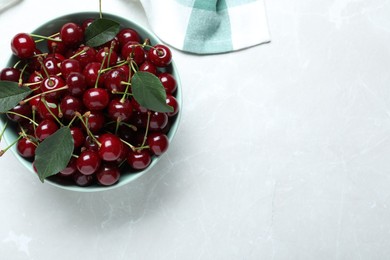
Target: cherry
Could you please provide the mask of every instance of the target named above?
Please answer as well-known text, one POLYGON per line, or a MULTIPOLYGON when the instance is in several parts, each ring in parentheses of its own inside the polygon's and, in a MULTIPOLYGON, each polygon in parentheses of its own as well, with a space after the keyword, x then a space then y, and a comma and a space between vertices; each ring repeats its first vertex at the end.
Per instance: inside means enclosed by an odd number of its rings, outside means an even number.
POLYGON ((71 72, 66 79, 66 83, 68 86, 68 92, 72 95, 77 97, 82 96, 87 87, 84 75, 78 72, 71 72))
POLYGON ((160 67, 166 67, 171 63, 172 59, 172 54, 170 50, 167 46, 161 44, 157 44, 149 50, 148 54, 148 58, 155 66, 160 67))
POLYGON ((83 31, 84 33, 86 29, 95 19, 93 18, 88 18, 82 22, 81 27, 83 31))
POLYGON ((22 59, 31 58, 34 54, 36 49, 36 45, 34 40, 33 39, 29 34, 23 33, 17 33, 13 38, 11 42, 11 47, 13 54, 17 56, 22 59))
POLYGON ((78 25, 72 22, 68 22, 70 23, 66 23, 61 27, 60 32, 60 36, 63 42, 66 46, 71 46, 71 47, 79 45, 83 40, 84 36, 82 28, 78 25))
POLYGON ((35 133, 36 138, 37 138, 41 141, 42 141, 53 134, 54 133, 59 129, 57 123, 50 119, 45 119, 41 121, 36 128, 35 133))
POLYGON ((40 97, 39 99, 35 99, 35 100, 29 103, 33 105, 31 106, 35 106, 37 110, 40 117, 44 119, 54 119, 53 115, 52 114, 54 114, 54 116, 58 117, 59 113, 58 106, 56 102, 51 99, 47 99, 43 100, 40 97), (48 110, 49 108, 50 110, 50 111, 48 110))
POLYGON ((32 114, 32 109, 30 104, 28 103, 24 103, 22 104, 18 104, 13 108, 10 111, 14 113, 9 113, 6 114, 9 119, 14 122, 25 122, 28 120, 21 116, 24 116, 30 118, 32 114))
POLYGON ((145 60, 145 52, 138 42, 129 41, 122 47, 121 52, 122 57, 125 59, 129 58, 129 57, 133 59, 137 65, 141 65, 145 60))
POLYGON ((97 151, 99 150, 99 146, 98 145, 93 138, 90 137, 92 136, 87 136, 84 141, 84 145, 83 147, 87 150, 92 150, 97 151))
POLYGON ((36 144, 32 142, 29 138, 23 137, 17 143, 17 150, 18 154, 25 158, 32 158, 35 156, 36 144))
POLYGON ((169 141, 168 137, 164 134, 156 132, 155 133, 151 133, 147 138, 147 141, 149 148, 153 154, 158 156, 162 154, 168 149, 169 145, 169 141))
POLYGON ((141 149, 143 150, 129 151, 129 153, 127 159, 127 161, 130 166, 131 167, 136 170, 142 170, 146 168, 150 165, 151 161, 151 156, 148 150, 146 149, 141 149))
POLYGON ((175 79, 172 75, 172 74, 165 72, 158 74, 158 77, 160 81, 164 87, 165 89, 168 94, 172 94, 176 91, 177 87, 177 83, 175 79))
POLYGON ((133 109, 139 112, 145 113, 149 110, 139 104, 134 98, 132 99, 131 100, 131 101, 133 109))
POLYGON ((64 91, 62 90, 58 90, 59 89, 65 86, 65 82, 61 77, 53 75, 49 76, 51 77, 45 78, 42 82, 41 81, 40 88, 43 94, 44 93, 46 98, 53 99, 58 99, 64 91), (48 92, 46 91, 52 91, 54 92, 46 93, 44 92, 48 92), (59 91, 54 91, 52 90, 57 90, 59 91))
POLYGON ((77 127, 70 127, 70 131, 74 142, 74 148, 78 148, 82 146, 83 145, 85 141, 85 137, 84 133, 81 128, 77 127))
POLYGON ((168 121, 168 115, 165 113, 157 112, 153 112, 150 117, 149 128, 150 131, 160 131, 167 125, 168 121))
POLYGON ((102 110, 107 107, 110 101, 109 93, 105 90, 107 89, 99 88, 90 88, 85 91, 83 95, 83 103, 89 110, 93 111, 97 111, 102 110))
POLYGON ((97 171, 100 166, 101 162, 101 160, 97 152, 95 151, 90 150, 86 150, 82 152, 81 152, 78 158, 77 159, 76 165, 79 172, 85 175, 89 175, 93 174, 97 171))
POLYGON ((107 161, 116 161, 120 156, 122 152, 124 143, 123 145, 122 141, 115 135, 110 133, 108 133, 101 135, 98 139, 98 140, 101 145, 99 149, 99 155, 102 160, 107 161))
POLYGON ((106 68, 115 65, 118 59, 118 56, 116 52, 106 47, 99 50, 96 55, 96 61, 100 63, 104 63, 103 67, 106 68))
POLYGON ((104 186, 109 186, 114 184, 117 183, 120 177, 120 173, 119 169, 116 165, 110 164, 103 164, 101 168, 96 172, 96 178, 99 184, 100 184, 104 186))
POLYGON ((127 80, 125 79, 127 78, 125 72, 123 72, 123 70, 118 69, 114 69, 112 70, 111 70, 105 74, 104 85, 104 86, 110 93, 115 92, 124 92, 126 88, 126 86, 120 82, 127 80))
POLYGON ((166 103, 167 105, 172 107, 173 109, 173 111, 171 112, 167 112, 167 114, 169 117, 173 117, 174 116, 178 113, 179 109, 179 105, 177 100, 173 95, 169 94, 167 94, 166 99, 166 103))
POLYGON ((70 73, 75 72, 81 73, 81 68, 80 63, 78 60, 74 59, 66 59, 61 62, 60 68, 63 78, 65 78, 66 79, 69 75, 70 73))
POLYGON ((138 32, 133 29, 129 28, 125 28, 121 30, 120 30, 118 34, 117 35, 118 41, 121 46, 123 46, 128 42, 130 41, 139 43, 140 41, 140 37, 138 33, 138 32))
POLYGON ((77 171, 73 174, 73 179, 76 184, 77 185, 83 187, 88 186, 93 184, 95 179, 95 175, 85 175, 77 171))
POLYGON ((67 51, 68 50, 63 41, 58 41, 62 39, 58 36, 55 36, 53 39, 55 40, 47 40, 47 45, 49 53, 58 53, 64 55, 67 51))
POLYGON ((103 86, 104 81, 104 77, 103 76, 99 76, 99 72, 101 65, 101 63, 97 62, 91 62, 86 65, 82 73, 85 77, 86 81, 88 87, 94 87, 99 77, 98 86, 103 86))
POLYGON ((82 46, 76 50, 76 53, 80 53, 74 58, 80 62, 81 68, 83 68, 88 64, 96 61, 95 56, 96 58, 96 51, 94 48, 85 46, 82 46))
POLYGON ((115 121, 127 121, 131 118, 133 110, 131 102, 127 99, 124 99, 124 100, 116 98, 116 99, 111 100, 108 106, 108 113, 111 119, 115 121))
POLYGON ((151 73, 155 75, 157 75, 157 68, 150 62, 146 60, 146 61, 143 62, 139 68, 139 71, 142 71, 151 73))
POLYGON ((11 68, 5 68, 1 70, 0 75, 0 80, 10 81, 17 82, 18 82, 21 74, 21 71, 18 69, 10 67, 11 68))
POLYGON ((105 122, 105 118, 102 112, 96 111, 91 111, 88 117, 89 118, 84 120, 86 120, 88 129, 94 134, 98 133, 104 126, 105 122))
POLYGON ((61 71, 60 64, 61 66, 61 60, 56 57, 52 56, 48 56, 50 57, 45 58, 43 62, 43 66, 45 67, 46 72, 50 75, 56 75, 60 73, 61 71))
POLYGON ((64 177, 66 176, 70 176, 77 172, 77 168, 76 164, 77 160, 75 157, 71 157, 70 161, 68 163, 67 167, 60 171, 59 174, 64 177))
POLYGON ((81 113, 82 111, 83 105, 81 101, 81 100, 76 97, 69 95, 67 95, 61 99, 60 105, 60 109, 64 118, 70 120, 75 116, 75 112, 77 112, 81 113))

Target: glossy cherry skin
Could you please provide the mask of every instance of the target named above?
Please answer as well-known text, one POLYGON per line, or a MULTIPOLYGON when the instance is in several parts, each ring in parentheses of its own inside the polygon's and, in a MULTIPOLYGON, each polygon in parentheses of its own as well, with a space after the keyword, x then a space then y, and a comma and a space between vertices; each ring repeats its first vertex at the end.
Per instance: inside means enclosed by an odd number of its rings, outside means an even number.
POLYGON ((0 75, 0 80, 9 81, 18 82, 21 75, 21 71, 18 69, 10 67, 11 68, 5 68, 1 70, 0 75))
POLYGON ((124 59, 131 58, 136 62, 136 64, 140 66, 145 60, 145 53, 144 49, 140 46, 138 42, 133 42, 129 41, 123 46, 121 50, 121 54, 124 59))
POLYGON ((125 72, 119 69, 113 69, 111 70, 105 74, 104 85, 104 86, 110 93, 115 92, 124 92, 126 88, 126 86, 120 82, 128 80, 127 79, 125 72))
POLYGON ((160 81, 164 87, 166 91, 168 94, 172 94, 176 91, 177 87, 177 82, 175 78, 174 78, 172 74, 165 72, 158 74, 158 77, 160 81))
POLYGON ((92 111, 98 111, 102 110, 107 107, 110 101, 110 97, 106 89, 100 88, 90 88, 85 91, 83 95, 83 103, 87 109, 91 110, 92 111))
POLYGON ((18 104, 13 108, 10 111, 14 113, 9 113, 6 114, 9 119, 14 122, 24 122, 28 120, 23 117, 24 116, 30 118, 31 118, 32 112, 32 108, 30 104, 29 103, 26 103, 22 104, 18 104), (21 114, 22 116, 20 116, 21 114))
POLYGON ((103 164, 101 168, 96 172, 96 179, 98 183, 104 186, 110 186, 118 182, 118 181, 120 177, 120 171, 118 167, 116 165, 112 164, 103 164))
MULTIPOLYGON (((62 60, 57 58, 58 57, 50 56, 43 60, 43 65, 45 68, 45 69, 49 75, 56 75, 60 73, 61 73, 61 68, 60 68, 62 60)), ((59 55, 61 54, 56 54, 59 55)))
POLYGON ((52 75, 48 78, 46 78, 41 82, 40 87, 42 93, 44 93, 48 91, 50 91, 50 92, 45 94, 45 97, 49 99, 57 99, 61 96, 64 91, 65 90, 59 90, 57 89, 59 89, 65 86, 65 82, 61 77, 53 75, 52 75), (56 90, 58 90, 58 91, 54 91, 56 90))
POLYGON ((88 87, 92 88, 95 87, 96 81, 98 81, 98 87, 103 86, 104 82, 104 76, 102 75, 99 76, 99 72, 101 65, 101 63, 97 62, 91 62, 86 65, 82 73, 85 77, 86 82, 88 87))
POLYGON ((63 42, 66 46, 76 46, 80 44, 83 40, 84 36, 82 28, 78 25, 74 23, 70 22, 66 23, 61 27, 60 32, 60 36, 63 42))
MULTIPOLYGON (((57 103, 55 101, 47 99, 44 101, 39 99, 39 100, 37 103, 36 108, 40 117, 43 119, 54 119, 53 114, 57 117, 59 116, 59 111, 57 103)), ((37 101, 36 99, 35 102, 37 101)))
POLYGON ((166 103, 167 105, 172 107, 173 109, 173 111, 172 112, 168 112, 166 113, 169 117, 173 117, 174 116, 178 113, 179 109, 179 105, 177 99, 172 95, 171 94, 167 94, 166 99, 166 103))
POLYGON ((11 42, 11 47, 13 54, 17 56, 22 59, 24 59, 29 58, 33 56, 36 49, 36 45, 34 40, 29 34, 23 33, 17 33, 13 38, 11 42))
POLYGON ((68 86, 68 92, 72 95, 77 97, 82 96, 84 92, 87 88, 87 83, 86 85, 85 77, 82 73, 76 72, 71 72, 66 79, 66 83, 68 86))
POLYGON ((35 136, 41 141, 42 141, 56 132, 59 128, 55 121, 54 121, 50 119, 45 119, 41 121, 36 128, 35 132, 35 136))
POLYGON ((78 158, 77 159, 76 165, 79 172, 85 175, 90 175, 95 173, 99 168, 101 164, 101 160, 98 153, 96 151, 88 150, 84 150, 86 151, 81 152, 78 158))
POLYGON ((153 154, 158 156, 161 155, 166 152, 169 146, 169 141, 168 137, 164 134, 156 132, 148 135, 147 139, 147 143, 149 146, 150 150, 153 154))
POLYGON ((151 158, 150 152, 146 149, 142 149, 142 150, 133 151, 129 151, 127 159, 127 163, 131 166, 130 167, 136 170, 142 170, 148 167, 152 161, 151 158))
POLYGON ((84 144, 85 140, 85 135, 82 129, 78 127, 70 127, 70 129, 74 144, 74 148, 76 149, 81 147, 84 144))
POLYGON ((108 106, 108 114, 113 121, 127 121, 131 118, 133 111, 132 105, 130 101, 128 99, 124 99, 124 100, 116 98, 116 99, 111 100, 108 106))
POLYGON ((91 111, 88 117, 88 120, 86 120, 88 128, 93 134, 97 134, 104 126, 105 122, 105 118, 102 112, 98 111, 91 111))
POLYGON ((64 42, 60 41, 58 41, 62 39, 58 36, 56 36, 53 38, 57 41, 50 40, 47 40, 47 44, 49 53, 58 53, 64 55, 68 49, 65 45, 64 42))
POLYGON ((81 66, 79 61, 75 59, 66 59, 62 61, 60 67, 63 79, 64 77, 66 80, 70 73, 75 72, 81 73, 81 66))
POLYGON ((140 41, 141 40, 139 35, 138 32, 133 29, 129 28, 123 28, 125 29, 121 29, 117 35, 117 36, 120 46, 124 46, 127 42, 132 41, 130 42, 135 42, 139 43, 140 41))
POLYGON ((81 66, 81 68, 86 68, 84 67, 88 64, 96 61, 95 56, 96 58, 96 51, 94 48, 85 46, 82 46, 76 50, 76 52, 81 54, 74 58, 79 61, 81 66))
POLYGON ((104 60, 103 68, 107 68, 111 66, 115 65, 118 59, 118 56, 116 52, 107 48, 101 48, 97 53, 95 58, 97 62, 102 63, 103 63, 104 60))
POLYGON ((121 140, 115 135, 110 133, 108 133, 101 135, 98 139, 99 143, 101 144, 99 150, 99 155, 102 160, 110 162, 116 161, 121 156, 123 148, 123 144, 121 140))
POLYGON ((74 117, 76 112, 82 113, 83 105, 80 99, 76 97, 69 95, 67 95, 61 99, 60 106, 61 111, 64 118, 70 120, 74 117))
POLYGON ((68 163, 67 167, 60 171, 59 174, 62 176, 70 176, 77 172, 77 165, 76 167, 77 158, 73 157, 71 157, 70 161, 68 163))
POLYGON ((167 46, 161 44, 157 44, 149 50, 148 55, 148 60, 152 62, 155 66, 160 67, 166 67, 171 63, 172 59, 172 54, 170 50, 167 46))
POLYGON ((146 60, 146 61, 143 62, 139 68, 139 71, 142 71, 151 73, 155 75, 157 75, 157 71, 158 72, 156 67, 151 62, 146 60))
POLYGON ((151 131, 160 131, 167 125, 168 121, 168 115, 165 113, 158 112, 154 112, 150 114, 149 129, 151 131))
POLYGON ((27 138, 26 137, 22 137, 17 143, 17 150, 18 154, 25 158, 33 158, 35 155, 35 151, 37 146, 27 138))

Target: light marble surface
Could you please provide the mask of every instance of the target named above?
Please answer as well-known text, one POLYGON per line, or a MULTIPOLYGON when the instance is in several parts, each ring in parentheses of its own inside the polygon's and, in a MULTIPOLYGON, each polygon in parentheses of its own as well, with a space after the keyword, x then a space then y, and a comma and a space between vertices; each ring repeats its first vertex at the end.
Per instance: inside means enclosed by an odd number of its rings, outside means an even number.
MULTIPOLYGON (((91 194, 73 193, 40 183, 38 179, 26 172, 10 152, 0 159, 1 178, 0 187, 0 259, 24 260, 75 259, 361 259, 388 259, 390 254, 390 19, 390 2, 385 0, 368 1, 356 0, 281 0, 266 1, 272 43, 229 54, 206 56, 193 56, 174 50, 174 56, 181 75, 184 99, 182 123, 169 151, 156 168, 130 185, 111 191, 91 194)), ((9 39, 17 32, 30 31, 42 23, 57 16, 75 11, 97 11, 97 1, 25 1, 21 4, 0 15, 0 55, 4 65, 9 55, 9 39)), ((142 7, 137 1, 113 0, 103 2, 103 10, 125 16, 143 25, 148 26, 142 7)))

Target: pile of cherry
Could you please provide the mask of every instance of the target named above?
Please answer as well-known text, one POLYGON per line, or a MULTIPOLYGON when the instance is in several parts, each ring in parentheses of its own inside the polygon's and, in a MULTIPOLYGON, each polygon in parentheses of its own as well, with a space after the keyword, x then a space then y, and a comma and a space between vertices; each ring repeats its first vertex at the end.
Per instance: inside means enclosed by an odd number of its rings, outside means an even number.
POLYGON ((44 39, 37 39, 34 35, 23 33, 15 35, 11 43, 12 51, 19 59, 15 66, 4 68, 0 75, 1 80, 14 81, 33 90, 31 94, 7 113, 7 117, 17 126, 16 130, 20 136, 17 142, 17 150, 19 154, 33 162, 37 145, 63 126, 69 125, 74 143, 74 153, 67 167, 50 178, 59 178, 69 180, 79 186, 87 186, 93 184, 108 186, 118 182, 123 168, 135 172, 147 168, 151 163, 153 157, 162 155, 167 149, 169 144, 167 135, 179 109, 175 95, 178 84, 172 74, 171 67, 172 54, 168 47, 161 44, 151 45, 148 39, 142 39, 136 30, 129 28, 122 28, 114 39, 101 46, 92 48, 85 45, 84 32, 93 19, 89 19, 80 24, 70 22, 63 25, 58 33, 44 39), (144 71, 156 75, 164 87, 166 94, 166 104, 174 109, 170 112, 156 112, 140 106, 131 94, 130 79, 138 71, 144 71), (44 53, 36 47, 38 41, 44 41, 48 51, 44 53))

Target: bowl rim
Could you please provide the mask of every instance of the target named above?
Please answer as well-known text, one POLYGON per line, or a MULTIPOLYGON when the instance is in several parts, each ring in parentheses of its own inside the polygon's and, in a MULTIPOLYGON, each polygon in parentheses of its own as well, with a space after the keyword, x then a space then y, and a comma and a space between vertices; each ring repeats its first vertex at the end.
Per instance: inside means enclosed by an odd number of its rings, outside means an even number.
MULTIPOLYGON (((151 170, 169 150, 160 156, 154 156, 150 165, 146 169, 132 173, 123 180, 123 175, 116 184, 109 186, 104 186, 97 184, 89 186, 66 185, 61 184, 49 179, 45 179, 46 182, 53 186, 60 188, 64 190, 80 192, 100 192, 115 189, 126 185, 136 180, 151 170)), ((167 135, 169 140, 170 146, 178 130, 182 115, 182 102, 183 104, 181 81, 175 61, 173 58, 171 65, 171 70, 177 83, 177 89, 174 96, 177 100, 180 109, 167 135)), ((122 28, 127 27, 133 28, 139 33, 142 38, 148 37, 157 44, 162 42, 153 32, 131 20, 111 13, 106 13, 104 12, 102 17, 114 20, 120 23, 122 28)), ((88 18, 99 17, 99 12, 91 12, 80 12, 65 14, 50 20, 34 29, 31 33, 38 33, 49 26, 54 23, 64 23, 60 20, 66 20, 80 22, 88 18)), ((19 155, 16 149, 16 145, 13 145, 10 149, 19 162, 32 173, 36 174, 32 166, 32 162, 19 155)), ((15 138, 11 139, 13 137, 17 136, 15 132, 11 132, 9 127, 4 132, 4 140, 7 144, 11 144, 15 138)), ((10 52, 10 57, 7 62, 7 66, 14 64, 12 61, 18 59, 10 52)), ((0 126, 3 130, 6 120, 5 114, 0 117, 0 126)), ((60 29, 56 26, 57 31, 60 29)))

